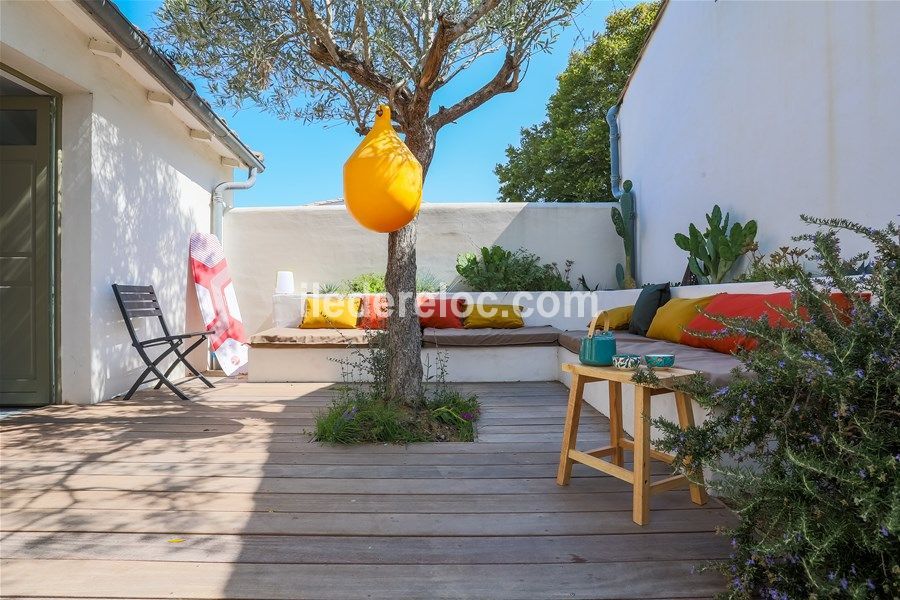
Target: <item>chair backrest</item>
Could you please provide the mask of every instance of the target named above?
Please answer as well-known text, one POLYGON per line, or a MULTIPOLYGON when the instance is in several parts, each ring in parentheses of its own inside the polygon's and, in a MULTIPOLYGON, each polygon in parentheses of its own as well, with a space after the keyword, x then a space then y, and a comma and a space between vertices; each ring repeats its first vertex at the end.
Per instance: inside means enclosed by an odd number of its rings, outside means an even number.
POLYGON ((144 318, 158 318, 163 332, 166 336, 171 335, 164 318, 156 295, 152 286, 141 286, 113 284, 112 288, 129 333, 134 343, 138 343, 139 339, 134 328, 133 320, 144 318))

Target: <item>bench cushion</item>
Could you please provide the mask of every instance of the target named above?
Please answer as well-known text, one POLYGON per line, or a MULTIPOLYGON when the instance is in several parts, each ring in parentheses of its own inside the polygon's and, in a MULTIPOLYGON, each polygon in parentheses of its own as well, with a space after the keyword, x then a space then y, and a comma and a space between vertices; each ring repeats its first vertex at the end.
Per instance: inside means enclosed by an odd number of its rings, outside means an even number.
POLYGON ((309 329, 276 327, 254 334, 250 339, 250 344, 255 347, 278 346, 300 346, 314 348, 342 348, 350 346, 366 346, 368 342, 367 331, 362 329, 309 329))
MULTIPOLYGON (((742 363, 733 356, 719 353, 711 350, 692 347, 659 340, 655 340, 629 333, 615 331, 617 353, 629 353, 641 355, 652 354, 674 354, 676 367, 702 371, 714 385, 721 386, 728 384, 731 379, 731 371, 736 367, 741 367, 742 363)), ((560 333, 559 344, 571 352, 579 354, 581 339, 587 335, 587 330, 582 331, 568 331, 560 333)))
POLYGON ((561 331, 551 326, 531 326, 512 329, 490 328, 458 329, 442 329, 426 328, 423 333, 425 347, 439 347, 443 346, 466 347, 541 345, 556 345, 561 331))

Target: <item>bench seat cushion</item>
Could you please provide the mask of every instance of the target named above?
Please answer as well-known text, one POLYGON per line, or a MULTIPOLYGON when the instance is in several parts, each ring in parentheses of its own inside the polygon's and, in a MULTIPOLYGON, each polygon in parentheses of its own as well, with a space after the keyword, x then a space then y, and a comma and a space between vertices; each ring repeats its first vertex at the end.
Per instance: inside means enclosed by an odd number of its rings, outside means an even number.
MULTIPOLYGON (((731 379, 731 371, 736 367, 741 367, 742 363, 733 356, 706 349, 697 348, 665 341, 651 339, 630 333, 615 331, 617 353, 628 353, 641 355, 652 354, 674 354, 676 367, 702 371, 714 385, 721 386, 728 384, 731 379)), ((582 331, 568 331, 560 333, 559 344, 575 354, 579 354, 581 339, 587 335, 587 330, 582 331)))
POLYGON ((300 346, 314 348, 344 348, 350 346, 366 346, 368 342, 367 336, 368 332, 362 329, 307 329, 284 327, 276 327, 254 334, 250 339, 250 344, 255 347, 292 346, 300 346))
POLYGON ((561 331, 551 326, 529 326, 513 329, 491 328, 459 329, 442 329, 426 328, 423 333, 424 345, 428 347, 477 347, 500 346, 545 345, 556 345, 561 331))

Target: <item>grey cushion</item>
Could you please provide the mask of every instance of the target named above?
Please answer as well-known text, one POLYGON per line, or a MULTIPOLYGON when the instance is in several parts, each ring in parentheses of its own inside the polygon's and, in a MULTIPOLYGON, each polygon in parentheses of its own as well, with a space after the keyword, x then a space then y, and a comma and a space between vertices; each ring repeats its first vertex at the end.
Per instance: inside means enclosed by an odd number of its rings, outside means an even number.
MULTIPOLYGON (((732 355, 723 354, 712 350, 692 347, 665 341, 655 340, 625 332, 615 331, 617 353, 629 353, 641 355, 652 354, 674 354, 676 367, 702 371, 715 386, 725 386, 731 379, 731 371, 736 367, 742 367, 742 363, 732 355)), ((582 331, 568 331, 560 333, 559 344, 573 353, 578 354, 580 347, 581 338, 587 336, 587 330, 582 331)))
POLYGON ((480 328, 476 329, 444 329, 426 328, 423 333, 425 347, 439 347, 443 346, 466 347, 541 345, 556 345, 561 331, 551 326, 532 326, 513 329, 480 328))
POLYGON ((250 344, 255 347, 276 346, 300 346, 316 348, 333 348, 353 346, 366 346, 368 342, 368 331, 360 329, 304 329, 293 327, 276 327, 254 334, 250 339, 250 344))
POLYGON ((646 334, 659 307, 665 304, 671 297, 670 284, 668 283, 644 286, 635 304, 628 330, 631 334, 646 335, 646 334))

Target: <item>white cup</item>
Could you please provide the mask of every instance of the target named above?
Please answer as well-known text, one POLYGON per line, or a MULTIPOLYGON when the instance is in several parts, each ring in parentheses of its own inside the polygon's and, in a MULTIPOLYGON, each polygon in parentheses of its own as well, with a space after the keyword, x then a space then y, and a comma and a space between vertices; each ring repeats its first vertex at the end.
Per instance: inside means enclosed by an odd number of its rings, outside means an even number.
POLYGON ((276 294, 293 294, 295 290, 293 271, 277 271, 275 291, 276 294))

